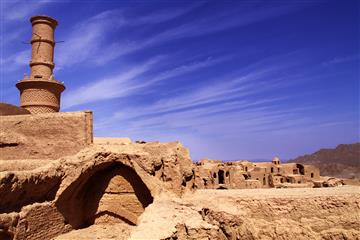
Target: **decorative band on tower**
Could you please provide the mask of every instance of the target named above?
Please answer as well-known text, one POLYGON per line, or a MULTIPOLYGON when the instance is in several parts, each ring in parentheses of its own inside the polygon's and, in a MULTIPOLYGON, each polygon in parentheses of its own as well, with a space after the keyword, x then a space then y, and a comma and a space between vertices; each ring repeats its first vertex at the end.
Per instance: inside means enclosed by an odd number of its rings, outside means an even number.
POLYGON ((60 99, 61 93, 65 90, 65 86, 60 82, 54 79, 53 72, 55 65, 53 61, 54 57, 54 49, 55 45, 54 36, 54 32, 58 22, 54 19, 48 16, 36 16, 29 18, 32 25, 32 37, 31 41, 32 49, 32 57, 30 63, 31 72, 30 76, 25 76, 23 80, 19 81, 16 85, 20 92, 20 106, 28 110, 34 114, 41 113, 58 112, 60 108, 60 99))

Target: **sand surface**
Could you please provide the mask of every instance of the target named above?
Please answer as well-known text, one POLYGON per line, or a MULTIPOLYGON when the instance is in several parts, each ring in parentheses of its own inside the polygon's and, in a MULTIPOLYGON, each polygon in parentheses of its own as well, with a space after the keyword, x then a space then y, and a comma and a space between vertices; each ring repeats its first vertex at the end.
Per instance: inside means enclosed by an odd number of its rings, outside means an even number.
POLYGON ((279 188, 257 189, 240 189, 218 190, 210 190, 206 189, 202 190, 197 190, 196 192, 187 194, 183 197, 186 199, 195 198, 218 197, 225 197, 248 198, 254 198, 258 199, 267 198, 297 198, 327 196, 351 195, 360 193, 360 187, 354 186, 348 186, 344 186, 324 188, 279 188))

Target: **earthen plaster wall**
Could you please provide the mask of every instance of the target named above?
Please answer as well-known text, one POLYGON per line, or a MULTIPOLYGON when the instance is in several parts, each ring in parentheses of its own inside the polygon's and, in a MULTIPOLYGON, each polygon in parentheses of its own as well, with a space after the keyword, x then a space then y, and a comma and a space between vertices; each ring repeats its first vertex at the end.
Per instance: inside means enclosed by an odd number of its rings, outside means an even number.
POLYGON ((315 179, 313 180, 318 180, 320 177, 320 172, 319 168, 316 167, 312 165, 304 165, 304 175, 308 178, 315 179))
POLYGON ((92 143, 93 139, 92 124, 92 112, 76 112, 54 113, 31 115, 1 116, 0 119, 0 160, 26 159, 54 159, 75 154, 80 150, 92 143))
MULTIPOLYGON (((23 240, 49 240, 56 236, 74 229, 80 229, 95 224, 117 224, 122 223, 136 226, 138 218, 155 197, 165 193, 176 196, 180 196, 186 191, 192 189, 194 184, 192 164, 188 151, 178 142, 164 143, 128 143, 120 144, 117 140, 112 144, 93 144, 74 155, 51 161, 43 161, 48 163, 34 169, 24 170, 11 170, 0 172, 0 240, 6 239, 23 240)), ((2 160, 0 164, 7 162, 14 162, 2 160)))

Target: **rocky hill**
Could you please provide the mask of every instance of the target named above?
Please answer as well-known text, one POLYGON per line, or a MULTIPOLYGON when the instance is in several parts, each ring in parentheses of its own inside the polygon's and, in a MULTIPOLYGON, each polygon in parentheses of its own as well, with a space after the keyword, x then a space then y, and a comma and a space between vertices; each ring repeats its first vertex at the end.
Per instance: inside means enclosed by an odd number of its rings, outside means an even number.
POLYGON ((355 177, 360 178, 360 143, 356 143, 352 144, 342 144, 338 145, 335 149, 322 149, 312 154, 308 155, 301 156, 288 161, 293 162, 308 164, 312 164, 320 168, 321 175, 325 176, 329 176, 345 178, 350 178, 355 177))

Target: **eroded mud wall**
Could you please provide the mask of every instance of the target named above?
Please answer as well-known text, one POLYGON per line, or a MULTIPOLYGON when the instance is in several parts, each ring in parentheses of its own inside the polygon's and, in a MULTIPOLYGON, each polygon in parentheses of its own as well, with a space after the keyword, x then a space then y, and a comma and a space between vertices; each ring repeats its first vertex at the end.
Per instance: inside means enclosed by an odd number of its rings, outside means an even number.
POLYGON ((75 229, 86 227, 93 224, 102 223, 115 223, 122 222, 133 225, 136 225, 138 217, 153 200, 149 190, 132 168, 119 163, 105 164, 99 166, 91 171, 85 173, 62 194, 56 204, 59 210, 64 216, 67 222, 75 229))
POLYGON ((0 116, 0 159, 4 160, 21 159, 56 159, 60 157, 76 154, 80 150, 92 143, 93 136, 92 129, 92 112, 70 112, 68 113, 55 113, 31 115, 0 116))

